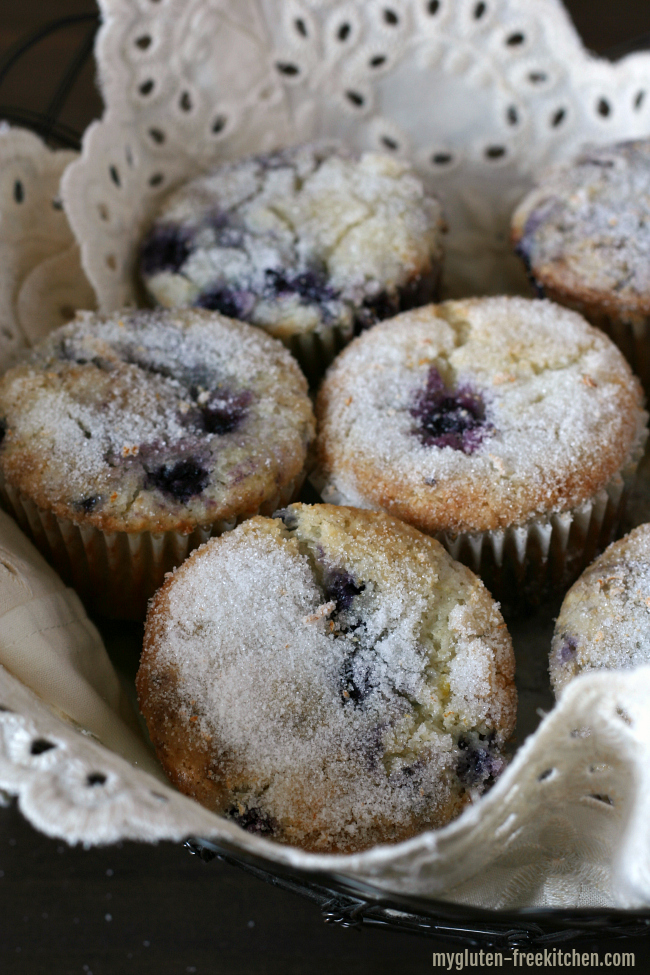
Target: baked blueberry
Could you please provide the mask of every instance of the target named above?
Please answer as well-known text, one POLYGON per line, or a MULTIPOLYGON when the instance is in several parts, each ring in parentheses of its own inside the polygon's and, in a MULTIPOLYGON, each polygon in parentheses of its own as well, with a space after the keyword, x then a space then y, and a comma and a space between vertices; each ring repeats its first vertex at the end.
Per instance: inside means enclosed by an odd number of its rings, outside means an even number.
POLYGON ((140 271, 145 286, 156 303, 169 307, 199 306, 256 324, 287 343, 312 378, 322 372, 336 350, 351 338, 354 328, 364 328, 407 307, 433 299, 441 269, 441 213, 438 203, 429 196, 406 163, 371 153, 356 157, 332 144, 316 144, 221 164, 217 169, 186 184, 168 198, 141 247, 140 271))
POLYGON ((443 380, 436 367, 432 366, 429 371, 426 386, 416 394, 414 404, 411 408, 411 414, 417 422, 416 432, 425 446, 450 447, 470 455, 479 447, 487 429, 485 421, 485 408, 482 397, 468 384, 450 390, 445 387, 443 380))
POLYGON ((547 301, 508 296, 445 302, 403 313, 365 332, 344 349, 329 370, 316 398, 319 427, 315 481, 326 501, 384 510, 441 539, 453 554, 481 575, 490 591, 514 610, 551 589, 569 586, 596 549, 611 541, 647 435, 641 388, 618 349, 601 331, 590 326, 580 315, 547 301), (564 529, 575 517, 581 522, 579 531, 564 529), (583 548, 575 546, 577 536, 584 540, 583 548))
POLYGON ((139 702, 164 769, 180 790, 258 834, 318 852, 353 852, 381 842, 394 842, 447 822, 495 779, 505 764, 502 750, 515 722, 512 645, 496 605, 481 582, 431 538, 384 514, 326 505, 293 505, 273 519, 257 517, 204 546, 170 577, 151 604, 137 684, 139 702))
POLYGON ((516 210, 512 222, 513 242, 538 292, 582 313, 591 323, 607 332, 621 349, 646 388, 650 388, 650 180, 650 138, 587 148, 542 176, 537 187, 528 194, 516 210))
MULTIPOLYGON (((73 583, 95 602, 100 598, 112 614, 138 615, 167 570, 192 548, 241 519, 291 499, 300 482, 314 425, 304 377, 284 347, 258 329, 206 311, 124 311, 106 317, 86 314, 51 335, 0 381, 0 401, 6 424, 2 455, 3 501, 29 529, 22 498, 36 505, 43 518, 61 518, 61 550, 46 552, 69 577, 72 563, 73 583), (71 526, 85 529, 76 535, 71 526)), ((41 532, 39 536, 52 545, 53 533, 41 532)))

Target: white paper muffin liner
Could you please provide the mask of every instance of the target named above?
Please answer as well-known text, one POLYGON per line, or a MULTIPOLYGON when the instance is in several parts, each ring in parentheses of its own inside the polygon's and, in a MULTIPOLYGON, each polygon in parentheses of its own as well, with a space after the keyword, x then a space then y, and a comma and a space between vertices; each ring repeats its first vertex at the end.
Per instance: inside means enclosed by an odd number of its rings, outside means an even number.
MULTIPOLYGON (((537 602, 551 594, 567 588, 596 555, 614 540, 624 517, 627 499, 633 486, 648 434, 644 428, 639 434, 623 466, 593 497, 570 509, 537 516, 522 525, 515 525, 500 529, 455 533, 442 531, 433 533, 455 559, 466 565, 482 578, 493 597, 501 601, 506 613, 537 602)), ((351 500, 334 486, 324 481, 317 471, 310 480, 326 502, 343 505, 359 506, 359 499, 351 500)))
POLYGON ((148 601, 164 580, 165 574, 181 564, 193 550, 211 538, 233 529, 241 522, 258 514, 269 515, 297 498, 305 476, 304 471, 256 509, 230 519, 221 519, 205 526, 198 526, 189 534, 171 530, 160 532, 105 532, 92 525, 77 524, 39 507, 31 499, 0 477, 0 501, 51 564, 55 567, 65 582, 74 588, 91 611, 114 619, 144 620, 148 601))
POLYGON ((333 325, 320 325, 318 330, 301 333, 295 333, 288 338, 281 339, 296 359, 311 386, 315 386, 322 377, 327 368, 338 354, 353 338, 354 332, 352 324, 348 325, 335 324, 333 325))

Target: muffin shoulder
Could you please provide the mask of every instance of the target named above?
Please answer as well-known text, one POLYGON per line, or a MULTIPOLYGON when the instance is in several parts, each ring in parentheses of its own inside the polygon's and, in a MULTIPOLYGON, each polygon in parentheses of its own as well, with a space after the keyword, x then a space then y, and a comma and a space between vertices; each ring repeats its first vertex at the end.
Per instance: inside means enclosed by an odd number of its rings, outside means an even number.
POLYGON ((622 669, 650 663, 650 524, 640 526, 623 538, 609 546, 603 554, 594 561, 567 593, 556 624, 550 657, 551 679, 556 695, 560 694, 568 682, 580 673, 596 669, 622 669))
POLYGON ((334 496, 358 505, 385 508, 427 532, 483 530, 524 523, 529 517, 574 506, 593 496, 625 464, 646 426, 641 389, 621 354, 607 338, 578 315, 549 302, 515 298, 491 298, 451 302, 412 311, 380 324, 354 341, 332 365, 317 399, 320 477, 334 496))

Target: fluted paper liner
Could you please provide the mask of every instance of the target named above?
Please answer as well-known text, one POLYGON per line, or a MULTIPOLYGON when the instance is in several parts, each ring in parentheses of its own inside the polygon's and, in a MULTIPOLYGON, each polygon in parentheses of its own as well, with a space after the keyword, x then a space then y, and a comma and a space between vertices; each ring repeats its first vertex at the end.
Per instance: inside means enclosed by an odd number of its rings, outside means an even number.
POLYGON ((5 507, 65 581, 77 591, 88 608, 104 616, 120 619, 144 620, 148 601, 163 582, 165 574, 181 564, 193 550, 211 538, 233 529, 243 520, 258 514, 268 515, 296 499, 304 479, 304 472, 253 511, 239 517, 216 521, 206 526, 197 526, 191 534, 185 534, 177 531, 105 532, 93 526, 74 523, 39 507, 24 494, 0 477, 0 499, 5 507))

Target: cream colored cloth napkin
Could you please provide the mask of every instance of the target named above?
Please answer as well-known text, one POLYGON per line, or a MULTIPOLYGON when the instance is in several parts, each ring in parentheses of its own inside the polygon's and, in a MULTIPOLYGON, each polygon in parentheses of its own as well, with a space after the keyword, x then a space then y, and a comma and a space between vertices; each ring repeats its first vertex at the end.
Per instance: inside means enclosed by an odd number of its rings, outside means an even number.
POLYGON ((108 748, 144 770, 160 776, 160 768, 152 752, 139 735, 135 717, 107 654, 98 630, 88 618, 79 597, 63 583, 8 515, 0 511, 0 664, 38 695, 55 713, 89 732, 108 748))

